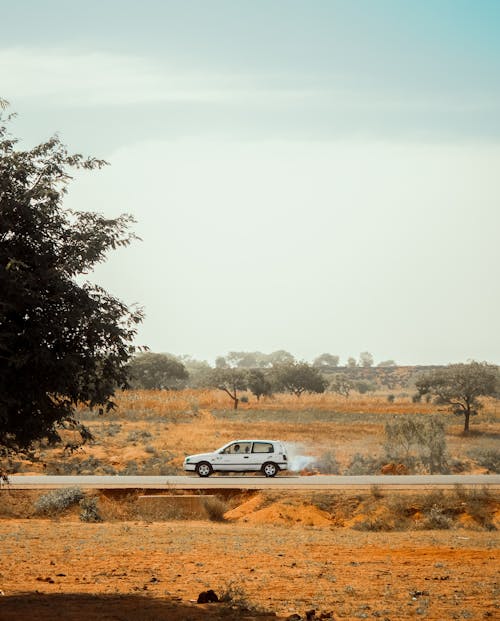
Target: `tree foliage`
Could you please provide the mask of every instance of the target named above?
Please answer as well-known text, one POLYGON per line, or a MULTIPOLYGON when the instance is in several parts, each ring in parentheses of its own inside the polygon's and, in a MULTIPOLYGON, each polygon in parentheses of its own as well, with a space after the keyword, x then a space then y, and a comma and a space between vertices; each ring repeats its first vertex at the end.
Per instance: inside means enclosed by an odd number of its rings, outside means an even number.
POLYGON ((268 361, 270 365, 291 364, 295 363, 295 359, 292 354, 285 350, 276 350, 268 355, 268 361))
POLYGON ((334 355, 329 353, 323 353, 314 359, 313 364, 314 367, 322 368, 337 367, 340 359, 338 355, 334 355))
POLYGON ((261 368, 259 369, 269 368, 273 365, 278 364, 290 363, 295 361, 293 355, 284 350, 279 350, 266 354, 259 351, 248 352, 242 351, 230 351, 224 356, 218 356, 215 361, 216 368, 230 368, 250 369, 261 368))
POLYGON ((347 399, 354 387, 353 382, 344 374, 339 373, 334 376, 329 386, 332 391, 343 396, 347 399))
POLYGON ((299 397, 305 392, 310 392, 321 393, 325 391, 328 383, 319 370, 305 362, 294 362, 292 363, 276 365, 273 369, 273 373, 274 379, 277 389, 292 393, 299 397))
POLYGON ((373 355, 369 352, 365 351, 360 353, 359 360, 360 366, 367 368, 373 366, 374 360, 373 355))
POLYGON ((248 381, 247 372, 244 370, 233 368, 214 368, 211 374, 211 385, 225 392, 230 397, 233 402, 233 406, 235 410, 238 408, 239 400, 239 392, 248 388, 248 381))
POLYGON ((250 391, 256 396, 258 401, 262 396, 272 396, 272 386, 271 382, 267 379, 263 371, 259 369, 252 369, 248 371, 247 378, 247 386, 250 391))
POLYGON ((419 396, 428 394, 434 397, 436 403, 446 405, 456 414, 464 416, 464 433, 468 433, 470 429, 470 418, 477 413, 483 406, 479 399, 482 396, 488 396, 495 395, 498 389, 499 373, 498 367, 484 362, 473 361, 468 363, 451 364, 444 368, 432 371, 421 376, 416 383, 419 396))
POLYGON ((263 353, 258 351, 251 352, 237 351, 232 351, 227 354, 226 359, 229 365, 235 367, 248 369, 265 368, 270 366, 269 355, 263 353))
POLYGON ((213 369, 206 360, 197 360, 188 355, 182 355, 177 357, 177 358, 184 366, 188 374, 188 386, 191 388, 208 388, 212 386, 211 378, 213 369))
POLYGON ((98 286, 82 281, 82 277, 103 261, 110 250, 128 245, 135 236, 128 231, 133 219, 126 215, 110 220, 96 213, 71 211, 62 206, 72 169, 100 169, 106 162, 69 153, 57 136, 28 150, 19 149, 18 140, 8 133, 8 123, 11 117, 0 114, 0 448, 3 453, 29 450, 37 440, 57 441, 61 428, 79 429, 84 440, 90 436, 75 418, 75 408, 80 403, 108 410, 113 407, 112 395, 117 387, 127 385, 126 364, 135 350, 132 344, 143 313, 133 310, 98 286))
POLYGON ((132 388, 138 388, 156 390, 174 390, 184 388, 189 375, 183 363, 173 357, 165 354, 149 352, 140 353, 131 360, 128 367, 130 379, 130 384, 132 388))

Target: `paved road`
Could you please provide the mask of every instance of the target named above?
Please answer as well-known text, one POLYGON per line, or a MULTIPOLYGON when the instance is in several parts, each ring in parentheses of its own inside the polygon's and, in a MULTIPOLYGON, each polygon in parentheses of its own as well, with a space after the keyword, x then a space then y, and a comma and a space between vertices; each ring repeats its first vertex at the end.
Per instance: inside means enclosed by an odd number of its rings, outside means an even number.
POLYGON ((196 489, 278 489, 307 491, 320 489, 325 491, 367 489, 376 486, 388 490, 409 490, 418 491, 425 488, 442 489, 451 489, 457 485, 476 488, 487 487, 492 490, 500 491, 500 475, 421 475, 397 476, 383 475, 361 476, 334 476, 330 475, 298 476, 282 474, 274 478, 267 478, 263 476, 213 476, 209 478, 200 478, 196 476, 62 476, 33 476, 15 475, 10 477, 8 484, 0 483, 0 489, 50 489, 76 486, 85 489, 196 489))

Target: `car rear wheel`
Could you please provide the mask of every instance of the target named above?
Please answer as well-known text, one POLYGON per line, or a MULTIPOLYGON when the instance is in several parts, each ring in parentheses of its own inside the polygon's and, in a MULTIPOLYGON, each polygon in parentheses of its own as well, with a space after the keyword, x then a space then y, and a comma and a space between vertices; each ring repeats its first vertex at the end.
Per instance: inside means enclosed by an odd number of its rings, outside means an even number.
POLYGON ((208 477, 212 474, 213 470, 212 466, 207 462, 199 462, 201 463, 197 464, 196 469, 197 474, 201 477, 208 477))
POLYGON ((262 467, 262 471, 266 477, 273 477, 277 474, 278 470, 278 466, 275 464, 271 462, 266 462, 262 467))

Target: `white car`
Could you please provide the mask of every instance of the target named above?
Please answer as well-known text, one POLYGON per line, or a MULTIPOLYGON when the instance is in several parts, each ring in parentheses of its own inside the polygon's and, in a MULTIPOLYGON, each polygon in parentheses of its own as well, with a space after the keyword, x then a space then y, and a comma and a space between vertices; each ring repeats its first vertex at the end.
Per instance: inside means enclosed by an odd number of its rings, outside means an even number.
POLYGON ((281 470, 286 470, 288 466, 288 460, 286 450, 282 442, 274 440, 254 440, 236 440, 225 445, 214 452, 187 456, 184 461, 184 470, 196 472, 201 477, 209 477, 214 471, 241 472, 260 471, 267 477, 273 477, 281 470))

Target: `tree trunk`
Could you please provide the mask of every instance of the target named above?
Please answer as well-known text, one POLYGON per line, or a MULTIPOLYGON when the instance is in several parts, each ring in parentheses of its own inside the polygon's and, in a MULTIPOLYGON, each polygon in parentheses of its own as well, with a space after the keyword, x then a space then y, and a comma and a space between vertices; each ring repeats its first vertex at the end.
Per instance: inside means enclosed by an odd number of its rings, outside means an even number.
POLYGON ((233 397, 234 405, 234 410, 237 410, 238 406, 239 400, 237 397, 233 397))
POLYGON ((470 408, 467 408, 464 412, 465 419, 464 424, 464 434, 468 434, 469 432, 469 427, 470 415, 471 413, 470 408))

